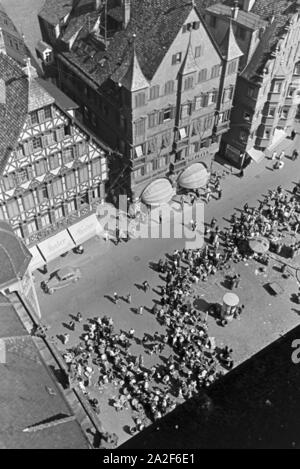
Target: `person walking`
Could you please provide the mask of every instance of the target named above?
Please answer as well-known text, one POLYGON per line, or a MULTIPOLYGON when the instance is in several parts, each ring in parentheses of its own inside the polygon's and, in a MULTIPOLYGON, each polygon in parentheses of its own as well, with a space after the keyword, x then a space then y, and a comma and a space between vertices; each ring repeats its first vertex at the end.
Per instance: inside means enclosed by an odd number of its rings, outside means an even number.
POLYGON ((292 154, 292 161, 295 161, 297 159, 298 155, 298 151, 295 149, 292 154))
POLYGON ((119 296, 118 293, 114 292, 114 296, 113 294, 114 298, 114 300, 115 304, 117 304, 119 300, 119 296))
POLYGON ((143 306, 140 306, 138 309, 138 314, 141 315, 143 314, 143 308, 144 310, 143 306))
POLYGON ((291 135, 290 135, 292 140, 294 140, 296 133, 294 129, 291 131, 291 135))
POLYGON ((150 286, 148 282, 149 281, 144 281, 143 284, 143 288, 145 293, 147 293, 147 292, 150 288, 150 286))
POLYGON ((71 320, 69 324, 69 329, 73 331, 75 330, 75 321, 73 320, 71 320))
POLYGON ((222 195, 222 190, 220 187, 217 193, 218 195, 218 200, 221 199, 222 195))
POLYGON ((82 321, 83 318, 81 313, 79 311, 76 316, 76 320, 79 322, 83 322, 82 321))
POLYGON ((131 303, 132 298, 130 293, 128 293, 126 297, 126 300, 128 304, 132 304, 131 303))
POLYGON ((62 338, 63 340, 63 344, 65 345, 69 342, 70 336, 68 333, 64 333, 66 334, 63 334, 62 338))

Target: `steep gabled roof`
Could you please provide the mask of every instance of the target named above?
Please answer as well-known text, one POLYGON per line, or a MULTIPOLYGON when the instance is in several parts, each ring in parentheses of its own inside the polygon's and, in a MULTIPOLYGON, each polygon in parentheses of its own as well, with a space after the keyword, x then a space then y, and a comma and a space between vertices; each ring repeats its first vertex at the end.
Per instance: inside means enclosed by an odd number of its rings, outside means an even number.
POLYGON ((60 20, 70 13, 73 7, 73 0, 46 0, 42 8, 39 13, 39 16, 44 19, 51 24, 55 25, 59 23, 60 20))
MULTIPOLYGON (((146 80, 151 81, 155 73, 192 9, 195 8, 198 14, 202 12, 204 7, 210 4, 212 0, 195 0, 194 4, 189 0, 132 0, 131 13, 131 19, 126 29, 115 33, 106 50, 101 45, 97 45, 86 27, 83 27, 70 52, 61 52, 61 56, 74 65, 89 78, 99 85, 111 77, 114 81, 124 67, 123 62, 128 60, 128 50, 131 46, 133 37, 135 34, 135 46, 136 56, 141 70, 146 80), (91 55, 85 51, 88 47, 95 49, 91 55)), ((211 35, 210 36, 217 50, 218 48, 211 35)), ((63 34, 68 35, 68 26, 63 34)))
POLYGON ((44 87, 40 86, 39 82, 35 79, 30 79, 28 83, 28 112, 32 112, 52 104, 55 102, 54 98, 46 91, 44 87))
POLYGON ((130 91, 133 92, 143 89, 149 86, 149 83, 146 79, 142 71, 136 54, 135 47, 133 47, 132 58, 129 65, 126 73, 119 83, 123 84, 121 85, 130 91))
POLYGON ((222 41, 220 46, 224 57, 227 61, 233 60, 238 58, 242 56, 244 54, 243 53, 238 45, 233 31, 232 23, 230 20, 229 26, 222 41))
POLYGON ((28 83, 27 78, 23 71, 13 59, 6 55, 0 52, 0 78, 4 80, 6 88, 6 104, 0 104, 0 175, 2 172, 10 154, 17 142, 27 117, 28 105, 28 83))

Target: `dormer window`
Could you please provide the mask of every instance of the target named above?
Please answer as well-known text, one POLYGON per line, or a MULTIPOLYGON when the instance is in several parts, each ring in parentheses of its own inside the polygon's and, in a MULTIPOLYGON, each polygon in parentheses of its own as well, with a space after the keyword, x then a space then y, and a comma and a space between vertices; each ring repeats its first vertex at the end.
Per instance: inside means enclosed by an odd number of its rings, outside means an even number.
POLYGON ((182 55, 182 53, 180 52, 177 53, 172 56, 172 65, 178 64, 181 63, 182 55))

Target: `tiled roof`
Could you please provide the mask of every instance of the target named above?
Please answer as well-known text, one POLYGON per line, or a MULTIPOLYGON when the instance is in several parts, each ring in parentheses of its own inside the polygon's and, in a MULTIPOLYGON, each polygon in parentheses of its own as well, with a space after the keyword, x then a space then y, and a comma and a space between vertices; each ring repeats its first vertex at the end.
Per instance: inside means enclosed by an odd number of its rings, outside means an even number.
MULTIPOLYGON (((261 27, 265 25, 264 21, 261 17, 256 14, 255 15, 252 9, 251 12, 247 12, 240 9, 238 12, 236 19, 231 19, 235 22, 247 28, 254 30, 261 27)), ((230 6, 226 4, 218 3, 213 5, 206 10, 217 15, 226 16, 231 16, 232 13, 231 8, 233 6, 233 2, 230 6)))
POLYGON ((28 112, 32 112, 52 104, 55 102, 55 99, 46 91, 44 87, 40 86, 40 85, 37 79, 32 78, 28 82, 28 112))
POLYGON ((45 90, 46 90, 48 94, 54 98, 55 102, 55 104, 59 106, 61 108, 66 111, 74 109, 76 109, 80 106, 72 100, 66 95, 50 81, 47 81, 41 78, 37 78, 36 80, 41 87, 45 90))
POLYGON ((28 85, 27 78, 22 70, 15 61, 6 55, 0 53, 0 79, 3 79, 6 85, 6 104, 0 104, 0 174, 1 174, 5 166, 9 156, 18 139, 26 119, 28 107, 28 85))
MULTIPOLYGON (((69 61, 75 65, 99 85, 115 74, 117 69, 127 60, 132 47, 133 35, 136 34, 135 45, 138 62, 146 79, 151 80, 154 74, 192 8, 192 2, 188 0, 147 0, 132 0, 131 18, 127 29, 115 33, 106 51, 100 46, 95 45, 95 41, 90 36, 86 28, 81 31, 75 42, 71 52, 64 52, 60 53, 69 61), (84 50, 89 44, 94 51, 91 58, 84 50)), ((198 11, 202 12, 204 7, 211 4, 211 0, 194 0, 198 11)), ((65 34, 69 31, 67 26, 65 34)))
POLYGON ((133 48, 132 58, 126 73, 120 81, 123 86, 128 90, 133 92, 147 87, 149 84, 142 72, 137 57, 134 46, 133 48))
POLYGON ((5 345, 5 363, 0 362, 0 447, 10 449, 88 449, 88 444, 86 438, 68 405, 55 380, 41 357, 33 339, 22 325, 12 304, 7 302, 6 298, 0 295, 0 324, 1 338, 5 345), (59 424, 59 419, 71 417, 71 420, 59 424), (35 431, 23 431, 32 427, 35 431), (48 424, 39 429, 37 425, 48 424))
POLYGON ((54 25, 58 24, 61 19, 65 17, 69 13, 70 13, 73 7, 73 0, 45 0, 44 6, 42 8, 39 13, 39 16, 44 19, 48 22, 54 25))
POLYGON ((0 287, 2 288, 16 281, 23 276, 26 271, 31 260, 32 256, 22 240, 15 235, 11 227, 5 222, 0 220, 0 267, 1 265, 0 274, 0 287))

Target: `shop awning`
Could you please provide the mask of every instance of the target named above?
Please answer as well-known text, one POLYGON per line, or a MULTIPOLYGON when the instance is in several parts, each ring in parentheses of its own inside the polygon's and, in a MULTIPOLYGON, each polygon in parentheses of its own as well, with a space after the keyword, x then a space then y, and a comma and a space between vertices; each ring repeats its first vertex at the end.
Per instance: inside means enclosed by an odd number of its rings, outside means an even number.
POLYGON ((257 150, 253 148, 252 148, 248 150, 247 153, 256 163, 260 163, 264 158, 264 153, 261 151, 257 150))
POLYGON ((75 245, 70 235, 67 230, 64 230, 50 238, 47 239, 38 244, 38 247, 46 261, 48 262, 73 249, 75 245))
POLYGON ((207 184, 209 178, 209 174, 204 164, 200 163, 194 163, 183 171, 179 177, 178 182, 181 187, 187 189, 195 189, 203 187, 207 184))
POLYGON ((143 202, 147 205, 153 206, 162 204, 170 201, 174 193, 172 186, 169 180, 165 178, 160 178, 155 180, 148 185, 143 192, 141 197, 143 202))
POLYGON ((32 255, 32 258, 29 265, 29 269, 32 271, 33 271, 40 268, 46 264, 46 262, 42 255, 37 247, 38 246, 34 246, 28 249, 32 255))
POLYGON ((92 214, 79 222, 67 228, 75 244, 78 245, 99 234, 103 231, 103 229, 97 219, 96 214, 92 214))

